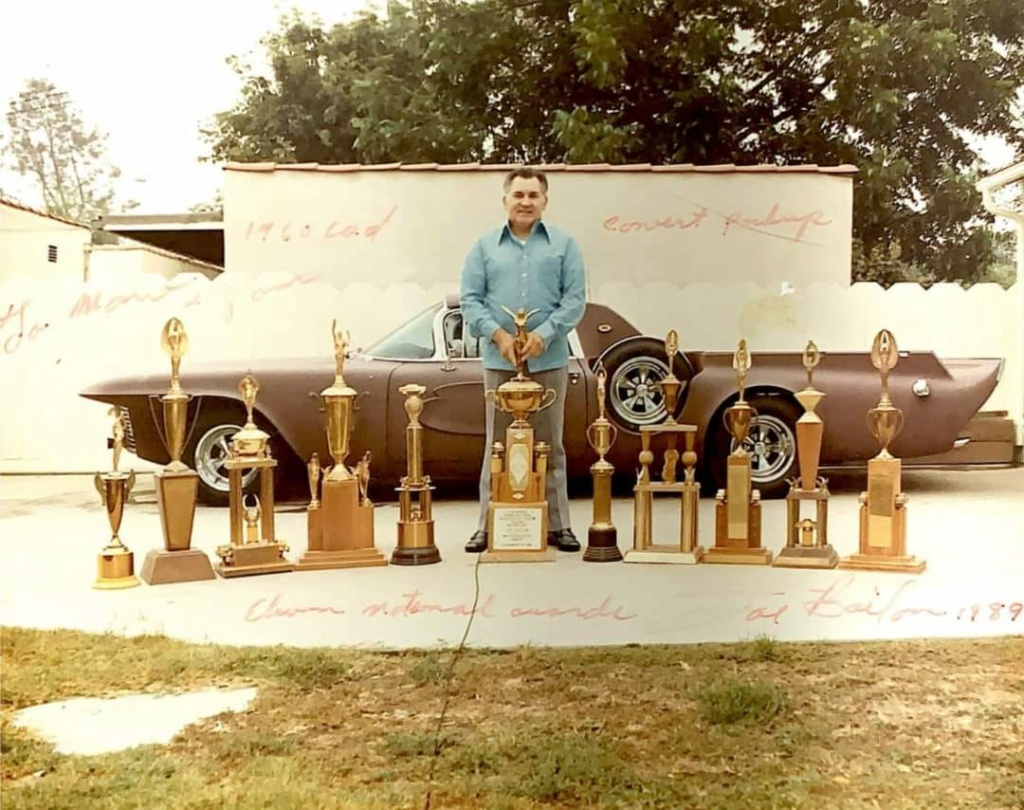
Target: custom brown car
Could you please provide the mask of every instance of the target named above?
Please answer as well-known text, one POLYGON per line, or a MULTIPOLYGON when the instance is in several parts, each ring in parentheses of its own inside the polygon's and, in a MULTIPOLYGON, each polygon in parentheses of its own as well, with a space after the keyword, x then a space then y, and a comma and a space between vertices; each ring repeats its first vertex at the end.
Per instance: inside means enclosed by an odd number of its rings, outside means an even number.
MULTIPOLYGON (((358 392, 348 464, 370 451, 376 498, 383 499, 406 470, 405 413, 399 388, 408 382, 426 385, 423 446, 426 469, 436 483, 477 481, 484 450, 485 403, 478 340, 464 329, 457 296, 450 296, 417 315, 373 346, 352 352, 344 364, 344 380, 358 392)), ((244 424, 245 412, 236 385, 250 369, 260 385, 255 411, 258 424, 271 435, 271 447, 285 477, 305 481, 304 462, 316 451, 325 465, 330 463, 319 393, 334 380, 333 356, 212 365, 184 364, 180 381, 193 398, 189 407, 190 429, 183 460, 199 472, 201 500, 213 504, 227 503, 227 475, 223 466, 230 437, 244 424)), ((664 340, 644 335, 608 307, 589 303, 582 321, 569 337, 571 355, 564 436, 570 479, 586 478, 596 457, 586 440, 586 427, 598 416, 595 369, 600 362, 608 373, 607 414, 620 431, 609 457, 622 479, 635 479, 640 426, 660 423, 667 415, 658 382, 669 372, 664 340)), ((1002 370, 1002 359, 937 359, 932 352, 903 352, 890 380, 890 397, 904 412, 906 426, 890 449, 906 459, 943 453, 968 440, 964 429, 995 388, 1002 370)), ((746 384, 746 398, 758 414, 745 446, 752 454, 754 481, 765 499, 782 496, 795 472, 795 423, 803 411, 792 395, 807 384, 801 353, 754 353, 746 384)), ((822 467, 861 464, 880 449, 868 428, 865 414, 880 398, 880 380, 867 352, 824 352, 814 375, 814 386, 828 395, 817 410, 825 422, 822 467)), ((681 351, 675 358, 674 374, 685 382, 676 419, 697 426, 698 469, 708 494, 724 484, 725 458, 734 445, 724 426, 723 412, 738 396, 730 352, 681 351)), ((127 421, 127 447, 141 458, 161 465, 170 461, 161 439, 160 395, 168 389, 167 372, 101 381, 81 393, 83 397, 119 406, 127 421)))

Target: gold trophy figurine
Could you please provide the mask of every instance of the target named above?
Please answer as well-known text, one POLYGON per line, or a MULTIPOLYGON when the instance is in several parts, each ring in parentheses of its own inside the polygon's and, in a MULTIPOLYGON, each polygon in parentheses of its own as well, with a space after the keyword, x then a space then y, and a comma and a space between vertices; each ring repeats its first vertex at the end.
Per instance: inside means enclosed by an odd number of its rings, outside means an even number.
POLYGON ((254 407, 259 388, 258 382, 251 372, 243 377, 237 388, 247 410, 246 424, 231 438, 228 459, 223 463, 229 474, 229 502, 230 544, 218 546, 216 551, 220 561, 216 566, 216 572, 225 578, 292 571, 296 565, 284 557, 289 547, 276 538, 274 507, 274 471, 278 462, 270 456, 268 445, 269 435, 255 424, 254 407), (249 506, 243 493, 242 478, 245 472, 251 469, 259 470, 260 492, 254 506, 249 506))
POLYGON ((154 475, 164 548, 148 551, 139 576, 150 585, 214 579, 215 575, 209 559, 202 550, 191 548, 199 475, 182 462, 181 457, 187 433, 187 407, 191 397, 183 391, 180 382, 180 363, 188 348, 188 337, 183 323, 176 317, 165 322, 161 336, 161 345, 171 361, 170 388, 161 398, 163 414, 163 429, 161 437, 170 456, 170 463, 154 475))
POLYGON ((350 342, 349 333, 338 330, 336 319, 332 324, 335 362, 335 376, 332 384, 321 392, 324 407, 328 448, 334 462, 323 477, 317 519, 311 519, 307 549, 295 565, 298 570, 313 570, 388 565, 388 560, 374 545, 374 507, 368 495, 370 457, 367 453, 357 464, 355 473, 346 466, 345 461, 349 452, 355 399, 359 394, 345 382, 343 374, 347 348, 350 342))
POLYGON ((405 398, 404 406, 409 420, 406 430, 407 458, 407 475, 402 477, 399 488, 399 512, 397 545, 391 556, 391 563, 398 565, 425 565, 441 562, 441 557, 434 541, 434 522, 432 514, 432 493, 435 488, 431 483, 430 476, 423 473, 422 442, 422 426, 418 420, 424 406, 422 396, 427 389, 422 385, 410 383, 398 388, 405 398))
POLYGON ((738 399, 724 414, 726 424, 734 440, 735 448, 727 459, 727 487, 716 492, 716 542, 706 553, 706 562, 711 563, 769 565, 772 561, 772 552, 761 546, 761 507, 760 492, 752 486, 751 455, 744 447, 755 413, 744 398, 745 380, 751 366, 751 359, 745 340, 740 340, 733 358, 733 366, 737 375, 738 399))
POLYGON ((869 428, 882 447, 878 455, 868 461, 867 490, 860 494, 859 552, 841 560, 838 568, 849 569, 922 573, 926 566, 926 562, 906 553, 906 497, 901 488, 901 460, 890 453, 889 446, 903 428, 904 420, 903 412, 890 400, 888 389, 888 376, 898 363, 899 355, 895 338, 890 331, 883 329, 875 337, 871 352, 872 363, 881 375, 881 400, 867 414, 869 428))
POLYGON ((557 396, 554 389, 546 389, 525 374, 526 360, 522 351, 528 336, 527 321, 536 310, 529 312, 522 308, 514 312, 503 307, 515 322, 516 375, 493 390, 485 391, 485 398, 502 412, 511 415, 512 419, 506 431, 504 444, 495 440, 491 449, 491 496, 487 515, 488 548, 481 557, 481 562, 554 562, 554 551, 547 546, 548 507, 546 497, 546 481, 549 444, 536 440, 528 417, 551 405, 557 396))
POLYGON ((663 563, 689 565, 701 563, 705 550, 698 543, 698 513, 700 486, 695 477, 696 453, 694 449, 698 426, 677 422, 676 415, 680 394, 687 384, 674 376, 675 358, 678 352, 678 332, 671 329, 664 339, 669 372, 657 385, 664 398, 666 418, 662 424, 641 426, 641 451, 638 458, 640 465, 634 490, 634 514, 633 547, 623 556, 626 563, 663 563), (655 542, 653 531, 653 503, 655 495, 667 493, 680 496, 680 519, 678 541, 671 543, 655 542), (651 467, 655 459, 651 440, 664 436, 666 447, 663 454, 660 481, 652 478, 651 467), (677 481, 677 466, 680 458, 685 466, 683 481, 677 481), (685 451, 680 455, 677 445, 680 435, 684 441, 685 451))
POLYGON ((322 511, 319 496, 322 471, 319 459, 318 453, 314 452, 307 464, 307 474, 311 498, 307 508, 307 550, 322 550, 322 511))
POLYGON ((607 373, 600 363, 596 369, 598 417, 588 428, 586 435, 589 444, 598 455, 598 459, 590 468, 593 481, 593 519, 588 531, 588 544, 582 559, 587 562, 615 562, 624 559, 617 545, 617 529, 612 521, 611 508, 611 482, 615 467, 604 458, 617 438, 618 430, 605 416, 606 385, 607 373))
POLYGON ((113 418, 113 470, 103 474, 97 472, 94 477, 94 484, 106 510, 112 536, 97 558, 97 576, 92 587, 99 589, 124 589, 138 586, 140 582, 134 573, 134 555, 123 543, 119 535, 125 506, 136 479, 134 469, 128 473, 120 472, 118 468, 123 446, 124 426, 119 410, 111 407, 109 413, 113 418))
POLYGON ((814 410, 827 395, 814 388, 812 380, 814 370, 821 360, 820 352, 813 341, 809 341, 803 354, 803 363, 807 373, 807 386, 794 395, 805 411, 796 423, 796 430, 799 476, 790 482, 790 489, 786 497, 786 542, 773 563, 774 567, 833 568, 838 562, 838 554, 828 541, 828 504, 830 496, 826 479, 818 476, 818 472, 824 427, 823 420, 814 410), (800 519, 801 501, 815 501, 816 510, 815 519, 800 519))

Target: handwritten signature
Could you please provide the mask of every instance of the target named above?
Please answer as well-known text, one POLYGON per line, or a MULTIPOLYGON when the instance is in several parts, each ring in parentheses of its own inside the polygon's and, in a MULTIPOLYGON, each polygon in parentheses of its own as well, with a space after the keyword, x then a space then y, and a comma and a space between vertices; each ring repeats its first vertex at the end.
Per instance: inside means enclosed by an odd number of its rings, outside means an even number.
MULTIPOLYGON (((912 580, 904 581, 885 596, 876 590, 874 596, 867 599, 843 597, 855 580, 851 577, 833 583, 825 588, 808 588, 809 598, 793 607, 788 600, 772 606, 753 607, 746 615, 746 621, 768 620, 777 625, 783 616, 792 609, 797 612, 802 608, 804 616, 831 619, 859 614, 875 617, 879 623, 885 620, 895 623, 908 616, 951 617, 955 615, 956 619, 974 621, 981 617, 986 607, 989 611, 988 618, 993 621, 1006 617, 1015 622, 1024 612, 1024 602, 991 602, 986 605, 976 604, 963 606, 959 610, 920 603, 916 604, 907 604, 912 591, 918 583, 912 580)), ((774 593, 778 597, 785 597, 786 593, 774 593)))
POLYGON ((823 227, 833 224, 831 219, 826 219, 823 211, 815 210, 804 213, 783 213, 780 204, 775 202, 764 215, 750 216, 735 212, 727 214, 711 211, 705 206, 699 206, 695 212, 686 216, 668 215, 646 220, 628 220, 614 214, 601 223, 604 230, 619 234, 646 233, 661 230, 688 230, 700 227, 711 214, 717 217, 723 222, 722 235, 726 235, 735 227, 774 237, 800 242, 812 226, 823 227), (777 231, 784 226, 796 226, 795 231, 791 236, 777 231))

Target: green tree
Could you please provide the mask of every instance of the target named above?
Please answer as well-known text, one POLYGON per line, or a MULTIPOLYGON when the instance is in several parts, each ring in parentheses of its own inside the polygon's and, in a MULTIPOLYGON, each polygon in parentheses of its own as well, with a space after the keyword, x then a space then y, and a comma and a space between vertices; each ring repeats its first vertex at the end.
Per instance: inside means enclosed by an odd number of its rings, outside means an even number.
POLYGON ((272 76, 247 75, 241 102, 209 131, 214 159, 345 162, 427 161, 721 163, 851 163, 858 167, 854 203, 855 279, 979 280, 994 257, 992 239, 974 182, 982 166, 969 141, 971 135, 999 135, 1019 147, 1024 141, 1020 119, 1014 119, 1013 95, 1024 82, 1024 4, 995 0, 885 0, 478 0, 417 0, 410 8, 392 1, 386 20, 369 15, 331 29, 293 17, 265 41, 271 57, 272 76))
MULTIPOLYGON (((114 182, 120 175, 120 170, 106 159, 106 135, 87 125, 67 95, 46 79, 30 79, 14 99, 10 101, 6 115, 7 137, 0 141, 0 155, 8 167, 35 182, 47 212, 81 222, 88 222, 94 217, 111 211, 115 197, 114 182)), ((138 204, 130 201, 120 208, 125 211, 138 204)))

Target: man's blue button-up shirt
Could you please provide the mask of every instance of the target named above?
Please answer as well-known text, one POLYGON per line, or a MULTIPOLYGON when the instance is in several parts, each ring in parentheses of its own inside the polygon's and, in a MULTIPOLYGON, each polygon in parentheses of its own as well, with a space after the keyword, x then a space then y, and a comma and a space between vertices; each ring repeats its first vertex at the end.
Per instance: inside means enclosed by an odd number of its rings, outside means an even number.
POLYGON ((524 242, 513 236, 508 224, 479 238, 467 256, 461 278, 461 308, 464 321, 473 334, 481 338, 481 354, 485 368, 513 370, 514 366, 502 358, 490 336, 500 327, 515 335, 515 321, 501 308, 539 310, 527 320, 527 329, 538 334, 544 342, 544 353, 526 362, 529 371, 541 371, 567 366, 569 357, 567 335, 579 323, 585 310, 586 284, 582 252, 573 238, 566 232, 537 220, 524 242))

